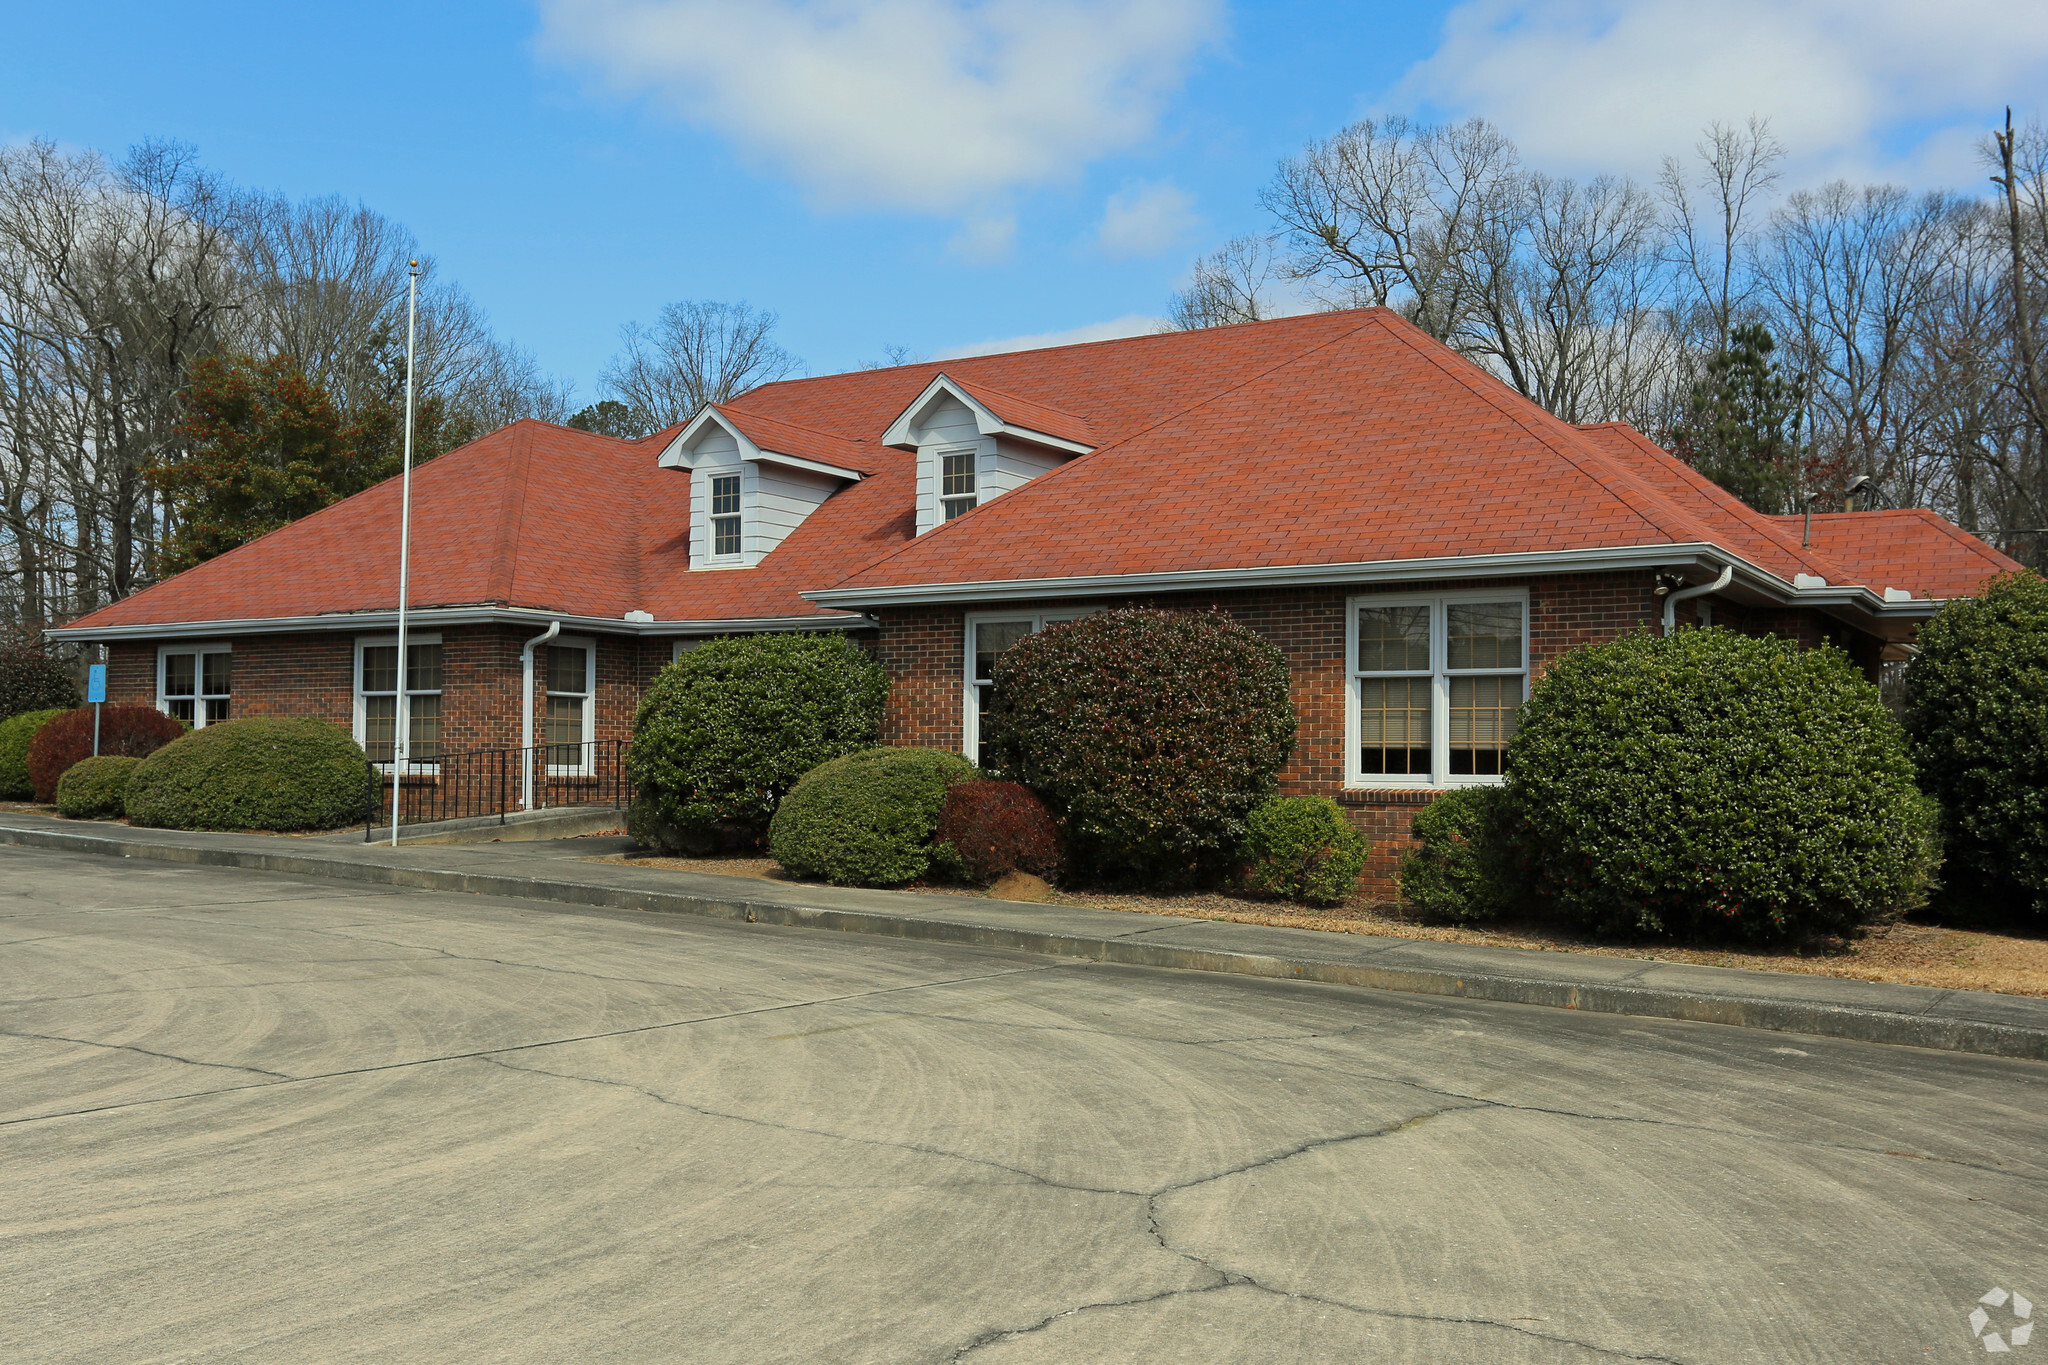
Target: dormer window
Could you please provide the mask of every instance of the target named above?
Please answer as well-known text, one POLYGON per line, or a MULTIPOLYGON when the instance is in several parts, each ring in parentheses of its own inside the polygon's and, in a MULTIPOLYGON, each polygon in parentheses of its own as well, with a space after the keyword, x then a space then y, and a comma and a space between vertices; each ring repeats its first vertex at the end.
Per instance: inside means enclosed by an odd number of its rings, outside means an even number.
POLYGON ((950 521, 977 506, 977 449, 942 452, 942 498, 944 519, 950 521))
POLYGON ((708 478, 712 535, 712 555, 720 558, 736 556, 742 553, 741 474, 714 474, 708 478))

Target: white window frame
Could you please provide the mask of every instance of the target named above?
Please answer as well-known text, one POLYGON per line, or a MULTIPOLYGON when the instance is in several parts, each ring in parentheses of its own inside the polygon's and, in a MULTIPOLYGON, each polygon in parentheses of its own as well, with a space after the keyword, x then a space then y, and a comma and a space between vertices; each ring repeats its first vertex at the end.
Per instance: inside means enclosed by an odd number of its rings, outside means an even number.
MULTIPOLYGON (((364 653, 367 648, 398 646, 398 637, 393 635, 358 637, 354 640, 352 662, 352 734, 357 743, 367 751, 367 711, 364 687, 364 653)), ((418 695, 445 696, 445 676, 446 662, 444 645, 444 688, 413 691, 405 688, 406 660, 401 658, 398 665, 398 693, 394 737, 403 737, 409 747, 410 735, 411 697, 418 695)), ((445 644, 439 633, 416 633, 409 630, 406 639, 407 647, 445 644)), ((416 760, 407 758, 408 771, 424 774, 439 773, 439 760, 416 760)), ((389 772, 392 763, 372 761, 378 771, 389 772)))
POLYGON ((674 663, 685 654, 693 651, 700 647, 713 637, 698 637, 690 639, 679 639, 672 641, 670 662, 674 663))
POLYGON ((209 694, 205 691, 204 656, 215 653, 233 655, 231 642, 207 642, 203 643, 162 645, 159 649, 156 673, 156 707, 164 714, 171 715, 171 699, 166 692, 168 656, 189 654, 194 656, 194 691, 189 700, 193 701, 194 715, 191 724, 193 729, 203 729, 208 723, 205 701, 212 699, 223 699, 229 702, 229 719, 234 718, 232 663, 230 659, 230 689, 228 693, 209 694))
POLYGON ((708 567, 744 566, 747 557, 749 488, 746 468, 740 464, 727 467, 702 470, 705 503, 704 524, 703 562, 708 567), (713 514, 715 481, 723 478, 731 478, 737 481, 739 511, 729 514, 713 514), (728 553, 717 553, 717 522, 725 516, 735 516, 738 520, 738 549, 728 553))
POLYGON ((984 460, 979 444, 936 447, 934 454, 934 471, 938 524, 942 525, 980 505, 982 494, 984 460), (948 458, 965 458, 969 464, 968 477, 973 485, 971 493, 949 496, 945 491, 945 468, 948 458), (958 513, 949 513, 949 504, 963 501, 969 504, 958 513))
POLYGON ((1513 602, 1519 604, 1522 615, 1522 654, 1519 668, 1459 669, 1455 676, 1520 676, 1524 701, 1529 693, 1531 630, 1529 596, 1526 587, 1465 590, 1426 594, 1363 594, 1347 598, 1345 619, 1346 651, 1345 785, 1351 789, 1420 788, 1438 789, 1502 784, 1502 775, 1454 775, 1449 772, 1450 671, 1447 666, 1448 652, 1447 608, 1452 605, 1513 602), (1431 773, 1382 774, 1362 772, 1360 764, 1362 676, 1359 666, 1358 618, 1361 607, 1430 607, 1431 773))
POLYGON ((1038 633, 1048 624, 1070 621, 1102 609, 1094 606, 1035 611, 985 611, 966 614, 963 621, 963 738, 961 751, 970 761, 979 762, 979 701, 975 671, 975 642, 977 625, 984 623, 1031 621, 1030 633, 1038 633))
MULTIPOLYGON (((585 661, 585 684, 579 757, 576 764, 546 764, 545 773, 551 777, 589 776, 593 773, 597 670, 597 651, 595 638, 564 636, 549 642, 542 649, 582 649, 585 661)), ((547 732, 546 700, 550 695, 547 660, 538 660, 536 681, 542 693, 539 715, 540 734, 533 741, 544 749, 548 747, 547 732)))

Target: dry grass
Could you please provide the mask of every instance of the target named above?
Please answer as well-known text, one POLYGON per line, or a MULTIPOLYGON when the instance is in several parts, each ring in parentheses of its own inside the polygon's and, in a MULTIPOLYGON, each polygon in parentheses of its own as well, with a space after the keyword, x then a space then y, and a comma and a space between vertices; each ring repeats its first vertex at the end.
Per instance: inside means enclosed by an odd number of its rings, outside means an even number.
MULTIPOLYGON (((1052 904, 1325 931, 1497 946, 1533 951, 1566 951, 1627 958, 2048 997, 2048 937, 1960 929, 1908 921, 1874 929, 1864 939, 1794 949, 1689 948, 1659 942, 1594 940, 1539 922, 1499 922, 1483 928, 1436 924, 1395 904, 1359 898, 1331 910, 1307 910, 1281 902, 1224 892, 1182 895, 1146 895, 1061 891, 1054 894, 1052 904)), ((764 857, 663 858, 613 855, 599 861, 793 881, 773 859, 764 857)), ((915 885, 906 889, 927 894, 980 895, 959 887, 915 885)))

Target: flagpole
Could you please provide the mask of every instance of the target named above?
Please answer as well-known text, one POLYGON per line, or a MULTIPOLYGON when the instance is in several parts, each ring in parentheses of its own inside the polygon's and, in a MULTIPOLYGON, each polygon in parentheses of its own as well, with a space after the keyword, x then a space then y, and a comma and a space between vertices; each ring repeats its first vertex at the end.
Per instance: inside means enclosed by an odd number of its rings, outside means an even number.
POLYGON ((406 380, 403 443, 400 557, 397 619, 397 673, 394 701, 394 727, 392 761, 391 846, 397 846, 400 811, 400 783, 409 745, 407 622, 409 587, 409 568, 412 464, 414 428, 416 314, 419 261, 409 261, 406 380))

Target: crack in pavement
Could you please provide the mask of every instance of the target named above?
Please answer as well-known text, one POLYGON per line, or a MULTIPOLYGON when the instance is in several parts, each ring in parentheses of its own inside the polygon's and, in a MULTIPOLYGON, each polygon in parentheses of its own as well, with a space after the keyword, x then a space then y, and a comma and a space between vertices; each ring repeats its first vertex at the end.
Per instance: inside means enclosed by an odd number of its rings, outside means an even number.
POLYGON ((107 1043, 94 1040, 0 1028, 0 1036, 58 1043, 65 1043, 101 1049, 131 1052, 150 1057, 182 1063, 193 1066, 231 1070, 270 1077, 282 1082, 297 1079, 287 1074, 254 1067, 204 1061, 126 1044, 107 1043))
POLYGON ((984 981, 1031 972, 1057 970, 1066 964, 1051 963, 991 973, 880 988, 841 996, 782 1002, 760 1007, 577 1035, 298 1076, 270 1073, 283 1079, 46 1113, 0 1119, 0 1127, 92 1115, 194 1099, 469 1060, 486 1059, 506 1054, 688 1027, 725 1020, 833 1004, 879 996, 984 981))

